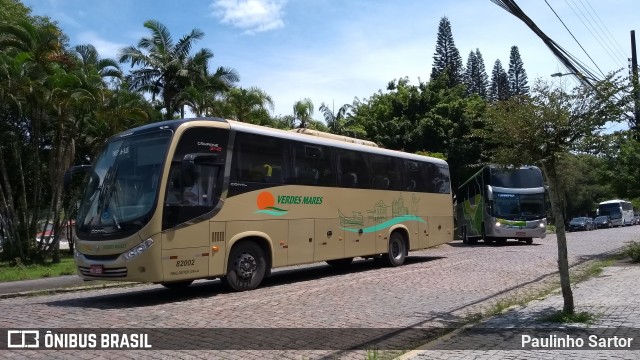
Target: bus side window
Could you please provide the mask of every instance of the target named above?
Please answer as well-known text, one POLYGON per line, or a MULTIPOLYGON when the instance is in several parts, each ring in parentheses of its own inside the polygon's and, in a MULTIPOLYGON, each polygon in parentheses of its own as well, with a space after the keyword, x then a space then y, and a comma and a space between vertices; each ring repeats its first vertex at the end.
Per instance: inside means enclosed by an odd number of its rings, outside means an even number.
POLYGON ((340 182, 339 186, 353 188, 370 188, 371 184, 369 174, 369 168, 367 159, 365 157, 365 153, 352 152, 343 150, 338 152, 338 155, 336 156, 339 175, 338 178, 340 182))
POLYGON ((407 185, 406 188, 407 191, 411 191, 422 192, 426 191, 426 185, 427 181, 426 177, 421 170, 420 164, 418 161, 410 160, 403 160, 404 164, 404 173, 407 185))
POLYGON ((294 183, 302 185, 327 186, 335 186, 335 179, 333 167, 331 160, 331 148, 325 146, 313 144, 307 144, 300 142, 292 142, 294 176, 294 183))
POLYGON ((259 183, 272 183, 279 184, 286 183, 286 159, 289 153, 288 149, 288 145, 284 140, 251 133, 238 133, 235 140, 232 164, 233 168, 231 172, 231 181, 259 183))

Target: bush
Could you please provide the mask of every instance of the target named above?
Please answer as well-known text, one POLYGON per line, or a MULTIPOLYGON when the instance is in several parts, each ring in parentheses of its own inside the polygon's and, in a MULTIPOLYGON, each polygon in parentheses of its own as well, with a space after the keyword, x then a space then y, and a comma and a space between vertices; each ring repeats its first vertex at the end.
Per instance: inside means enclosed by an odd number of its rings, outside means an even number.
POLYGON ((624 256, 630 257, 632 262, 635 263, 640 263, 640 243, 633 241, 635 242, 630 242, 625 249, 623 253, 624 256))

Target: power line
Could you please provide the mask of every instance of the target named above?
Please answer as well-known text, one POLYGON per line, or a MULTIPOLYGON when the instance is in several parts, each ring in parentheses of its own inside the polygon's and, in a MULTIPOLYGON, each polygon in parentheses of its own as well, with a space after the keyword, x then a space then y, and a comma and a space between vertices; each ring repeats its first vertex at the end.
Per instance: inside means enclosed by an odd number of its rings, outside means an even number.
POLYGON ((591 57, 587 52, 582 45, 573 34, 569 29, 564 22, 549 3, 548 2, 547 0, 544 1, 560 21, 576 42, 587 56, 600 72, 604 77, 605 75, 603 71, 602 71, 591 57))
POLYGON ((580 7, 576 4, 575 0, 570 0, 576 8, 580 14, 579 15, 571 4, 569 4, 568 0, 565 0, 565 2, 576 16, 582 23, 614 62, 618 62, 622 61, 624 68, 624 60, 617 56, 614 51, 606 42, 588 18, 584 14, 580 7), (583 17, 587 22, 583 21, 583 17), (593 31, 597 32, 595 35, 593 31))
MULTIPOLYGON (((603 26, 604 28, 616 44, 618 49, 623 56, 623 58, 626 58, 627 56, 623 49, 624 49, 617 41, 616 39, 606 26, 599 16, 595 10, 591 5, 588 0, 585 0, 597 18, 603 26)), ((578 0, 581 1, 583 0, 578 0)))
POLYGON ((561 63, 565 66, 566 70, 577 75, 582 83, 594 87, 591 81, 597 81, 596 76, 585 66, 579 63, 573 56, 545 34, 520 8, 515 2, 514 0, 490 0, 525 23, 545 44, 561 63))

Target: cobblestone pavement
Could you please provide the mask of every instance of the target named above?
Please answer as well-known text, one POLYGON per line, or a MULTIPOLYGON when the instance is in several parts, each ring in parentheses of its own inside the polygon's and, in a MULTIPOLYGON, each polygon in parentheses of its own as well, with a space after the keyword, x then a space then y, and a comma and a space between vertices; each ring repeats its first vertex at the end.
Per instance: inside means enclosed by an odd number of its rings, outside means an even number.
MULTIPOLYGON (((113 358, 190 359, 211 358, 234 359, 332 359, 336 358, 367 359, 367 349, 386 348, 381 333, 395 334, 409 328, 424 330, 397 337, 404 342, 392 344, 389 348, 414 349, 433 339, 440 329, 453 327, 470 316, 492 307, 502 300, 519 298, 534 294, 557 280, 557 248, 555 236, 534 240, 534 246, 510 241, 504 246, 464 245, 457 241, 424 251, 411 253, 405 265, 397 268, 382 268, 370 261, 358 261, 346 270, 339 270, 320 264, 278 270, 257 290, 239 293, 227 292, 217 280, 198 282, 185 290, 169 291, 158 285, 141 285, 133 287, 100 289, 81 292, 29 297, 0 299, 0 329, 37 329, 88 328, 97 332, 127 328, 161 329, 154 333, 162 342, 152 339, 156 347, 193 350, 149 350, 127 351, 97 350, 0 350, 1 358, 113 358), (277 342, 280 350, 260 350, 259 344, 277 342), (358 350, 297 350, 302 349, 345 349, 340 344, 361 339, 345 348, 358 350), (201 348, 216 350, 195 350, 201 348)), ((640 226, 568 234, 570 263, 574 265, 610 254, 622 248, 627 241, 640 239, 640 226)), ((457 357, 459 353, 440 350, 444 357, 457 357)), ((587 300, 576 295, 576 304, 583 307, 587 300)), ((413 355, 428 358, 436 355, 426 353, 413 355)), ((0 344, 6 335, 0 333, 0 344)), ((613 277, 600 277, 604 282, 613 277)))
POLYGON ((577 323, 560 325, 549 321, 547 317, 563 307, 563 296, 559 293, 506 312, 478 325, 458 331, 453 335, 426 345, 429 350, 420 350, 411 352, 402 356, 401 360, 440 359, 540 359, 579 357, 585 359, 637 359, 640 354, 640 305, 637 300, 640 296, 640 265, 630 263, 626 261, 604 269, 600 275, 578 284, 573 289, 573 295, 576 306, 576 313, 585 312, 596 316, 591 324, 577 323))

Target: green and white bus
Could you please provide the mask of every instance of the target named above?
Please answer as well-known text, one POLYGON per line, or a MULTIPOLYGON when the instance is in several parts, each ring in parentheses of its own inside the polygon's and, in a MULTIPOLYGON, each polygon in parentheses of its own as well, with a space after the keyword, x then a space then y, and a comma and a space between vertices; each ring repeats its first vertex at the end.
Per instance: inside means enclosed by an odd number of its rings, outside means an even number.
POLYGON ((534 166, 525 166, 518 168, 511 168, 489 165, 484 167, 459 187, 455 195, 456 219, 461 236, 464 243, 474 244, 480 239, 487 243, 495 242, 504 243, 508 239, 514 239, 531 244, 534 238, 546 238, 545 188, 542 174, 539 168, 534 166))
POLYGON ((109 139, 91 169, 76 223, 75 259, 79 273, 85 279, 115 280, 160 283, 170 288, 187 287, 193 280, 221 278, 233 290, 255 289, 273 268, 324 261, 334 265, 347 265, 354 257, 375 258, 393 266, 403 265, 407 251, 428 248, 451 241, 453 234, 453 210, 448 164, 443 160, 379 148, 370 142, 307 130, 284 131, 222 119, 201 118, 154 123, 124 132, 109 139))

